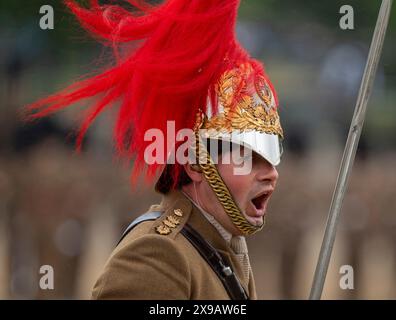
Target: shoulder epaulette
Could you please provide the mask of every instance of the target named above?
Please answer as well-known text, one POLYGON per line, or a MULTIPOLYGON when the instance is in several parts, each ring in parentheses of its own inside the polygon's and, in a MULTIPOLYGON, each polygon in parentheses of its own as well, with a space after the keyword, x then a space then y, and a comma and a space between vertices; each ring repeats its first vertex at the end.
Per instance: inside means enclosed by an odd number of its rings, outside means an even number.
POLYGON ((155 233, 173 238, 181 231, 188 220, 192 209, 192 205, 190 201, 186 199, 178 199, 175 203, 168 207, 164 213, 154 222, 152 229, 155 233))

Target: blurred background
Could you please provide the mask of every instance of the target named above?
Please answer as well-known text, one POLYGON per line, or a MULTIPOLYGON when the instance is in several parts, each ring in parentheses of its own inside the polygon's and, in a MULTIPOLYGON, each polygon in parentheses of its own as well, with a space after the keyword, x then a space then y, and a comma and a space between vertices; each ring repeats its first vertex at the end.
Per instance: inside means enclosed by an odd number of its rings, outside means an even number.
MULTIPOLYGON (((78 106, 51 118, 32 124, 22 124, 16 115, 22 106, 66 86, 85 73, 91 73, 99 68, 98 58, 110 57, 110 53, 86 36, 59 0, 2 0, 0 6, 0 299, 86 299, 105 262, 127 224, 148 209, 149 205, 160 201, 160 196, 147 186, 133 190, 128 182, 132 164, 125 165, 112 156, 110 113, 101 117, 89 132, 82 154, 75 154, 72 133, 78 124, 78 106), (40 290, 39 285, 39 267, 50 264, 54 269, 54 290, 40 290), (54 30, 43 30, 39 28, 40 6, 52 5, 55 12, 54 30)), ((266 228, 248 239, 251 260, 260 299, 306 299, 309 294, 329 207, 381 0, 320 1, 310 0, 242 0, 238 26, 238 38, 253 55, 264 62, 280 98, 280 113, 286 135, 284 160, 279 167, 280 178, 277 190, 273 196, 266 228), (350 4, 354 10, 354 30, 342 30, 339 25, 341 5, 350 4)), ((396 15, 393 7, 386 40, 353 171, 341 214, 340 225, 323 296, 327 299, 396 299, 396 105, 396 15), (352 265, 354 272, 354 290, 342 290, 339 285, 342 265, 352 265)))

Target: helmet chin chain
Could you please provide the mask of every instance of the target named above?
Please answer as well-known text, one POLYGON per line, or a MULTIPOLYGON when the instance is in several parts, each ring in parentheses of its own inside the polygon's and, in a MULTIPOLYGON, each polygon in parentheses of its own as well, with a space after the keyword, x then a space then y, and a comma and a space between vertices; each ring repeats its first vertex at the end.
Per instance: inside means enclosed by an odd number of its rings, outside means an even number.
POLYGON ((206 180, 216 195, 217 198, 234 225, 245 235, 251 235, 261 230, 265 224, 265 217, 262 225, 256 226, 248 222, 235 202, 228 188, 224 182, 217 169, 199 134, 199 130, 195 130, 196 148, 196 152, 198 163, 203 173, 206 180))

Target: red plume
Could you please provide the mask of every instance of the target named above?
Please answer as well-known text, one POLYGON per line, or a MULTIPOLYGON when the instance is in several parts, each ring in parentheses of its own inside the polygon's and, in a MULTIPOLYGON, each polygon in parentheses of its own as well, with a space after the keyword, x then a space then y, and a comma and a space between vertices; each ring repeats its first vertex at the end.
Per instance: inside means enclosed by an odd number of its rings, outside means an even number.
MULTIPOLYGON (((169 0, 158 6, 150 5, 141 0, 127 0, 127 6, 113 5, 100 5, 97 0, 90 0, 88 8, 82 7, 72 0, 68 0, 64 2, 86 30, 94 37, 113 49, 116 57, 114 66, 97 75, 78 82, 55 94, 32 104, 27 107, 28 119, 37 119, 61 110, 78 101, 93 97, 97 98, 94 103, 88 106, 87 115, 81 125, 77 140, 77 147, 80 148, 84 135, 97 116, 116 102, 120 103, 117 120, 114 129, 114 138, 118 153, 135 159, 134 173, 141 173, 144 165, 144 150, 148 143, 143 138, 146 131, 151 128, 157 128, 165 133, 168 119, 175 121, 177 131, 182 128, 192 128, 199 108, 205 111, 208 95, 214 102, 215 98, 214 86, 221 73, 238 61, 249 59, 246 53, 236 42, 234 32, 239 0, 169 0), (137 41, 135 47, 121 57, 118 53, 123 44, 137 41)), ((161 165, 149 165, 147 177, 153 177, 161 165)))

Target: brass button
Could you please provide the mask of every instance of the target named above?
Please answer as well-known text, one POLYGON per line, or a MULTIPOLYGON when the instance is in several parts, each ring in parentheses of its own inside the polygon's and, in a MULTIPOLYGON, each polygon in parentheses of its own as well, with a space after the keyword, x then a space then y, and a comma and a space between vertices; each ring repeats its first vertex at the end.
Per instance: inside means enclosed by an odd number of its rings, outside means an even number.
POLYGON ((174 228, 177 226, 168 220, 164 220, 163 223, 164 225, 170 228, 174 228))
POLYGON ((180 224, 180 220, 177 218, 173 216, 169 216, 168 215, 167 220, 176 225, 180 224))
POLYGON ((183 215, 183 213, 181 209, 174 209, 174 214, 179 217, 182 217, 183 215))
POLYGON ((167 235, 171 233, 171 229, 168 227, 164 225, 161 225, 156 227, 156 232, 160 234, 161 235, 167 235))

